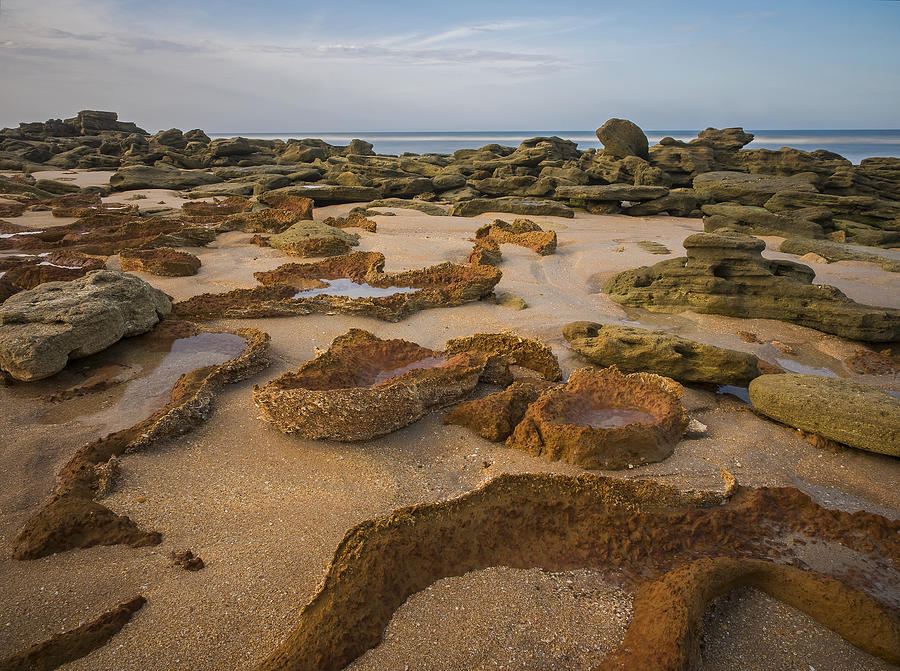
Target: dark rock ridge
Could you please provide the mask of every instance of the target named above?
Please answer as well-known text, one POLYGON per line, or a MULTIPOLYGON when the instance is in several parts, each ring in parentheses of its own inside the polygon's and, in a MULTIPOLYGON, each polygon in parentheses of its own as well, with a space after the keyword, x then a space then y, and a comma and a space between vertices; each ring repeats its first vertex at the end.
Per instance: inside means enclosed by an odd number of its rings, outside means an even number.
MULTIPOLYGON (((900 158, 868 158, 856 166, 837 154, 825 151, 744 149, 754 137, 740 128, 706 129, 688 142, 666 138, 650 147, 641 128, 624 119, 610 119, 596 131, 605 148, 580 151, 573 142, 556 137, 529 138, 515 148, 496 144, 444 154, 374 155, 371 145, 358 139, 339 147, 317 139, 257 140, 237 137, 212 140, 200 130, 167 129, 151 136, 132 124, 119 122, 114 113, 84 112, 71 120, 31 124, 0 131, 0 169, 37 173, 49 169, 76 168, 117 170, 110 183, 113 189, 155 188, 188 189, 192 196, 252 196, 277 209, 276 199, 285 195, 308 198, 320 204, 373 201, 384 207, 411 207, 440 216, 449 204, 455 216, 476 216, 490 211, 530 216, 574 216, 568 203, 598 214, 700 216, 698 206, 725 203, 762 207, 774 214, 789 214, 797 210, 825 209, 835 221, 813 221, 830 230, 833 226, 845 231, 849 241, 877 246, 900 242, 900 158)), ((42 199, 79 190, 67 183, 22 175, 19 179, 0 178, 0 193, 42 199)), ((775 221, 793 236, 818 235, 806 213, 775 221)), ((710 226, 722 228, 721 220, 710 226)))
POLYGON ((891 342, 900 339, 900 310, 858 304, 832 286, 811 284, 815 274, 809 267, 793 262, 768 260, 761 256, 765 242, 738 232, 692 234, 683 242, 688 256, 622 272, 604 283, 603 291, 619 304, 644 307, 652 311, 667 312, 693 311, 745 318, 776 319, 791 322, 849 339, 878 342, 891 342))

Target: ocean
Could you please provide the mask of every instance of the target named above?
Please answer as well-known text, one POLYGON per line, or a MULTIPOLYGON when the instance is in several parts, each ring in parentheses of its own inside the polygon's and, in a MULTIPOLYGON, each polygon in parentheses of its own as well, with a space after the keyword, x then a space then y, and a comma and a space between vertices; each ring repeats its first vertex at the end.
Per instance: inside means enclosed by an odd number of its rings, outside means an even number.
MULTIPOLYGON (((397 155, 406 152, 417 153, 451 153, 459 149, 474 148, 493 143, 516 147, 523 139, 539 136, 557 136, 577 142, 580 149, 602 148, 593 131, 470 131, 448 132, 307 132, 257 133, 237 132, 209 133, 211 138, 241 136, 248 138, 265 139, 317 138, 336 145, 346 145, 353 137, 373 143, 375 153, 397 155)), ((823 149, 840 154, 857 165, 865 157, 900 157, 900 129, 878 130, 747 130, 757 136, 747 148, 779 149, 786 146, 808 151, 823 149)), ((655 130, 646 132, 651 145, 667 136, 686 141, 697 137, 697 130, 655 130)))

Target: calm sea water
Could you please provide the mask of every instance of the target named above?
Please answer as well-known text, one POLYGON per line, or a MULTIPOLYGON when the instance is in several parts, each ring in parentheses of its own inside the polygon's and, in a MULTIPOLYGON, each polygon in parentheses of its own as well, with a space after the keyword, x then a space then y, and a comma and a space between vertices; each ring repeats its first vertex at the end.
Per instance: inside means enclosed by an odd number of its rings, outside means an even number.
MULTIPOLYGON (((602 147, 593 131, 557 131, 473 131, 451 132, 350 132, 210 133, 211 137, 231 137, 239 135, 249 138, 265 139, 318 138, 335 145, 345 145, 355 137, 372 143, 376 152, 382 154, 421 153, 451 153, 459 149, 474 148, 493 143, 516 147, 522 140, 533 137, 554 135, 577 142, 580 149, 602 147)), ((756 136, 748 148, 778 149, 786 146, 809 151, 824 149, 840 154, 855 163, 866 157, 900 157, 900 129, 884 130, 748 130, 756 136)), ((685 141, 696 137, 697 130, 658 130, 645 132, 652 145, 667 135, 685 141)))

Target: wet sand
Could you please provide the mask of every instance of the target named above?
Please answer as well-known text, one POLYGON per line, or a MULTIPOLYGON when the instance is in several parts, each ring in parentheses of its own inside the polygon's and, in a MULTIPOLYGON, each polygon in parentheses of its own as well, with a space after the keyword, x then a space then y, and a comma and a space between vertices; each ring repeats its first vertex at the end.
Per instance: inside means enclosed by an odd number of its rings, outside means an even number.
MULTIPOLYGON (((663 315, 622 308, 595 290, 600 280, 618 271, 683 255, 681 240, 703 228, 699 220, 659 217, 596 216, 579 213, 574 220, 535 216, 535 222, 558 231, 558 252, 544 258, 527 249, 503 244, 503 277, 496 289, 522 297, 530 307, 520 311, 486 302, 423 311, 395 324, 345 314, 213 322, 221 329, 255 327, 272 334, 272 367, 221 392, 207 422, 183 437, 121 459, 121 474, 103 504, 164 535, 162 544, 152 548, 96 547, 29 561, 10 560, 11 539, 51 492, 57 471, 78 447, 97 435, 78 421, 112 404, 120 388, 48 406, 24 385, 0 389, 0 450, 5 466, 0 480, 0 658, 89 619, 141 592, 149 602, 110 643, 65 669, 250 669, 282 640, 317 587, 338 542, 353 524, 403 506, 461 495, 501 472, 581 472, 561 462, 548 463, 482 439, 459 426, 443 426, 438 412, 381 439, 352 444, 304 440, 262 421, 251 399, 251 387, 294 369, 351 327, 364 328, 383 338, 402 337, 437 350, 451 337, 505 329, 543 340, 555 350, 565 373, 587 365, 564 343, 561 326, 573 320, 631 323, 753 353, 773 364, 820 369, 889 389, 900 389, 897 378, 855 375, 841 362, 859 346, 806 328, 769 320, 744 320, 697 314, 663 315), (207 567, 195 573, 168 566, 168 552, 188 548, 203 558, 207 567), (673 251, 669 256, 649 254, 636 244, 643 239, 659 242, 673 251), (745 342, 739 331, 755 333, 760 343, 745 342)), ((578 570, 568 575, 497 568, 443 581, 413 598, 396 614, 385 643, 356 662, 352 669, 437 668, 589 668, 619 643, 630 614, 630 595, 620 592, 614 577, 578 570)), ((709 427, 705 435, 681 441, 667 461, 611 474, 617 477, 654 479, 686 488, 722 490, 720 467, 733 472, 743 486, 794 485, 828 506, 900 517, 900 461, 856 450, 819 450, 786 428, 755 416, 745 403, 712 389, 689 387, 684 400, 692 416, 709 427)), ((756 669, 763 649, 767 668, 803 663, 816 668, 881 669, 885 666, 780 602, 745 596, 717 606, 727 629, 707 627, 706 649, 715 651, 705 668, 756 669), (773 627, 799 632, 795 638, 770 631, 773 627)), ((446 261, 465 262, 475 230, 493 215, 474 218, 434 217, 395 208, 396 216, 377 216, 378 233, 361 232, 360 249, 384 252, 388 273, 446 261)), ((256 286, 251 273, 294 261, 276 250, 248 245, 250 234, 227 233, 207 248, 188 249, 204 262, 197 277, 164 278, 134 273, 179 300, 196 294, 256 286)), ((900 307, 900 280, 873 264, 815 264, 817 277, 862 302, 900 307)), ((351 205, 316 208, 316 219, 347 213, 351 205)), ((766 251, 771 258, 796 258, 766 251)))

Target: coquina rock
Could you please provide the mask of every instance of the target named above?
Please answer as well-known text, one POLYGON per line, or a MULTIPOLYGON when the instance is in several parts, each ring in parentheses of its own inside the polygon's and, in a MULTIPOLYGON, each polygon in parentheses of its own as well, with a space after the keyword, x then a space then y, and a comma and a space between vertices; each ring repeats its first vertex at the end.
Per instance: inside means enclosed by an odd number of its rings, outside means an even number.
POLYGON ((638 186, 627 184, 610 184, 606 185, 561 186, 556 189, 555 197, 589 202, 602 201, 611 201, 615 202, 628 201, 648 201, 663 197, 669 193, 669 189, 663 186, 638 186))
POLYGON ((779 251, 790 254, 801 255, 812 253, 819 255, 830 262, 845 260, 863 261, 878 264, 885 270, 891 272, 900 272, 900 253, 890 250, 882 250, 875 248, 868 248, 827 240, 812 240, 804 238, 788 238, 779 246, 779 251))
POLYGON ((850 339, 879 342, 891 342, 900 339, 900 310, 863 305, 852 300, 832 286, 811 284, 815 274, 811 268, 794 262, 768 260, 760 256, 766 245, 762 240, 739 233, 696 233, 683 241, 688 256, 622 272, 607 281, 602 288, 616 302, 662 312, 679 312, 687 310, 745 318, 779 319, 850 339))
POLYGON ((880 390, 843 379, 799 374, 780 374, 757 377, 749 386, 750 399, 756 411, 786 425, 859 449, 900 457, 900 400, 880 390))
POLYGON ((768 210, 781 213, 812 207, 824 207, 829 209, 836 218, 847 219, 887 230, 900 231, 900 202, 892 201, 871 196, 840 196, 806 191, 784 190, 774 194, 764 205, 768 210))
POLYGON ((381 197, 382 193, 380 189, 366 186, 352 186, 321 184, 297 184, 281 188, 260 195, 260 201, 269 203, 274 195, 276 197, 280 194, 292 195, 312 199, 317 206, 332 204, 369 201, 381 197))
POLYGON ((98 270, 72 282, 49 282, 14 295, 0 306, 0 367, 16 379, 28 381, 45 378, 61 370, 69 360, 99 352, 122 338, 146 333, 162 318, 171 313, 171 302, 165 294, 136 277, 121 272, 98 270))
POLYGON ((416 421, 432 410, 464 399, 475 387, 484 369, 486 355, 476 352, 446 355, 404 340, 382 340, 363 330, 353 329, 335 339, 327 351, 302 366, 297 372, 285 374, 263 386, 254 387, 253 395, 265 418, 287 433, 295 432, 308 438, 347 441, 366 440, 387 434, 416 421))
POLYGON ((476 241, 488 239, 498 244, 508 243, 525 247, 533 250, 543 256, 553 254, 557 246, 557 237, 555 231, 545 231, 537 224, 527 219, 516 219, 511 223, 496 218, 491 224, 485 224, 476 231, 476 241))
POLYGON ((497 212, 518 214, 526 216, 557 216, 574 218, 574 210, 561 203, 555 201, 512 197, 503 197, 501 198, 476 198, 462 201, 453 206, 450 213, 453 216, 462 216, 471 217, 488 212, 497 212))
POLYGON ((703 205, 701 209, 704 215, 704 232, 714 232, 723 228, 728 228, 749 234, 787 237, 792 236, 800 236, 814 238, 824 238, 824 228, 816 222, 807 220, 798 215, 776 214, 760 207, 724 203, 703 205))
POLYGON ((789 191, 801 193, 817 193, 815 186, 806 178, 795 176, 785 177, 765 175, 752 175, 740 172, 724 171, 715 171, 697 175, 693 181, 693 187, 700 200, 706 202, 736 202, 747 205, 762 206, 775 194, 781 191, 789 191))
POLYGON ((620 469, 633 465, 660 461, 670 455, 686 429, 688 418, 681 402, 682 386, 670 379, 648 373, 622 374, 614 367, 599 371, 587 368, 574 371, 564 387, 548 391, 528 407, 523 418, 507 441, 507 446, 550 461, 562 460, 587 469, 620 469))
POLYGON ((760 375, 757 357, 751 354, 695 342, 669 333, 626 326, 579 321, 567 324, 563 330, 563 335, 575 351, 592 363, 604 367, 614 365, 624 373, 643 372, 654 373, 687 383, 706 383, 729 384, 744 387, 754 378, 760 375))
POLYGON ((177 190, 222 182, 222 178, 200 170, 182 170, 175 168, 162 168, 139 165, 121 167, 115 174, 110 177, 110 185, 113 190, 122 191, 140 189, 168 189, 177 190))
POLYGON ((301 221, 294 224, 281 233, 270 237, 268 242, 270 246, 281 250, 290 255, 303 257, 340 255, 349 251, 351 247, 359 244, 359 236, 320 222, 308 221, 301 221))
POLYGON ((170 247, 160 247, 146 250, 132 249, 123 250, 119 252, 120 265, 123 271, 142 271, 156 275, 176 277, 196 275, 202 263, 199 258, 190 253, 176 250, 170 247))

